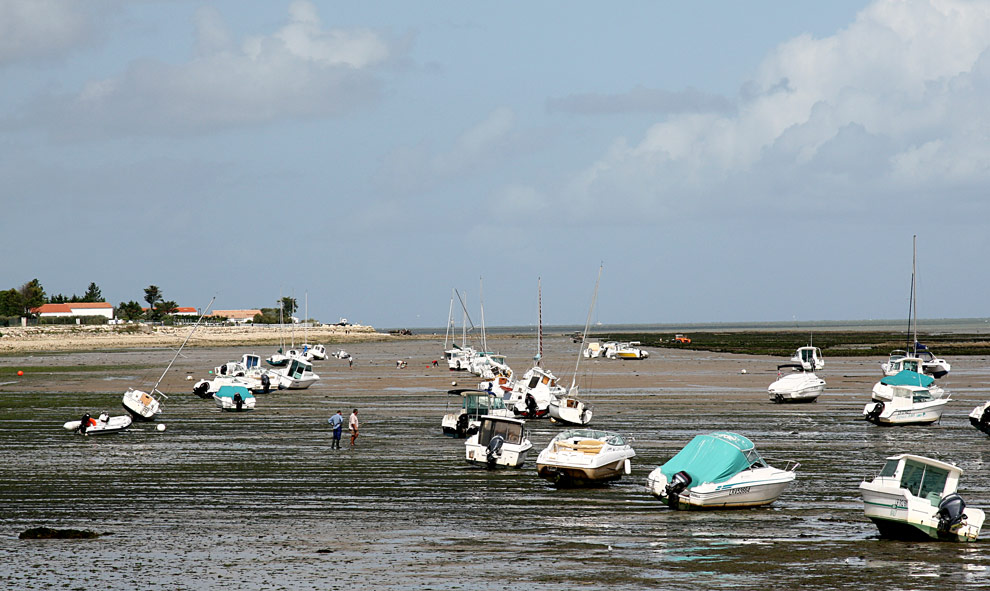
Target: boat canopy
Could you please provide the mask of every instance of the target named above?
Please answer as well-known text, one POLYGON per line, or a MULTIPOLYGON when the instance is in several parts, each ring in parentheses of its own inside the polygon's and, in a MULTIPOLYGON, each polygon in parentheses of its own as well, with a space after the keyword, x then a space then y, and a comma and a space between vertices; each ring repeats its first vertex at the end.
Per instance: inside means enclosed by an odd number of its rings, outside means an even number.
POLYGON ((225 398, 229 398, 233 399, 238 392, 243 400, 254 397, 246 387, 240 386, 222 385, 214 396, 225 398))
POLYGON ((698 435, 671 459, 661 466, 661 472, 669 479, 678 472, 685 471, 691 476, 693 486, 708 482, 718 483, 726 480, 754 465, 765 465, 762 459, 756 451, 753 443, 745 437, 731 432, 715 432, 707 435, 698 435))
POLYGON ((890 386, 918 386, 926 388, 930 387, 934 382, 934 378, 914 371, 907 370, 903 370, 892 376, 887 376, 880 380, 882 384, 890 386))

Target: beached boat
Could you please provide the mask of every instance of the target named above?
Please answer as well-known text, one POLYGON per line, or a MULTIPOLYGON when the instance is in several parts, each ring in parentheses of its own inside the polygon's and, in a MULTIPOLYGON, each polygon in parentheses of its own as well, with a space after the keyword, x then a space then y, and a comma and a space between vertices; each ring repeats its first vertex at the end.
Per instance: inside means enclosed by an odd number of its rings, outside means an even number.
POLYGON ((312 371, 312 363, 299 358, 292 358, 287 367, 281 368, 270 369, 272 377, 278 376, 278 387, 286 389, 306 389, 321 378, 312 371))
POLYGON ((273 374, 263 374, 259 377, 247 376, 217 376, 210 380, 202 379, 195 383, 192 390, 194 394, 204 399, 211 398, 222 386, 235 386, 244 387, 256 394, 267 394, 282 387, 280 376, 273 374))
POLYGON ((163 400, 168 398, 158 388, 186 344, 212 306, 215 300, 215 296, 203 311, 194 326, 178 349, 161 376, 148 393, 131 387, 125 392, 122 398, 122 404, 124 408, 136 421, 153 421, 163 410, 163 400))
MULTIPOLYGON (((584 426, 590 424, 594 415, 593 407, 587 402, 579 398, 579 391, 577 383, 577 378, 582 357, 582 352, 579 346, 574 372, 572 378, 572 382, 565 395, 558 395, 551 402, 548 408, 551 420, 566 424, 584 426)), ((591 304, 587 318, 582 340, 586 340, 595 306, 603 267, 600 265, 595 285, 591 304)))
POLYGON ((990 435, 990 401, 975 407, 973 411, 969 414, 969 418, 972 425, 973 426, 985 434, 990 435))
POLYGON ((888 401, 869 402, 864 406, 863 415, 866 420, 878 425, 893 425, 930 424, 938 421, 951 397, 936 398, 932 396, 928 389, 920 386, 892 386, 892 398, 888 401))
MULTIPOLYGON (((605 352, 605 348, 604 344, 598 341, 593 341, 587 343, 583 350, 583 356, 586 358, 596 358, 603 357, 605 352)), ((583 338, 582 336, 573 342, 581 343, 583 338)))
POLYGON ((341 360, 348 360, 351 356, 349 353, 342 349, 341 349, 331 354, 334 358, 341 360))
POLYGON ((885 376, 893 376, 903 371, 909 371, 917 373, 925 373, 921 359, 902 350, 895 350, 890 355, 887 362, 880 363, 882 371, 885 376))
POLYGON ((504 417, 512 417, 513 413, 506 407, 500 395, 497 395, 490 391, 467 389, 449 390, 447 394, 461 396, 461 407, 455 412, 449 412, 444 415, 441 423, 443 435, 461 438, 467 437, 474 433, 481 424, 481 417, 486 415, 504 417))
POLYGON ((618 433, 591 429, 572 429, 563 431, 553 438, 537 458, 537 472, 539 476, 550 480, 559 485, 573 485, 598 484, 620 479, 622 475, 631 473, 631 459, 636 455, 628 440, 618 433))
POLYGON ((88 413, 79 420, 65 422, 63 428, 70 431, 74 431, 83 435, 105 435, 120 432, 131 426, 132 422, 131 416, 127 415, 123 415, 111 417, 108 414, 104 413, 94 420, 88 413))
POLYGON ((715 432, 695 437, 671 459, 651 472, 647 480, 647 490, 673 509, 737 508, 762 506, 774 502, 795 478, 795 472, 799 464, 789 462, 784 470, 769 466, 757 452, 753 443, 743 435, 727 432, 715 432))
POLYGON ((892 376, 886 376, 876 383, 871 392, 871 397, 874 402, 886 402, 891 400, 893 396, 893 388, 900 386, 911 386, 924 388, 928 389, 930 395, 936 399, 945 397, 945 393, 944 389, 936 385, 933 377, 910 370, 904 370, 892 376))
POLYGON ((480 417, 478 430, 465 441, 466 460, 470 463, 490 468, 503 467, 521 467, 524 463, 527 455, 533 447, 524 429, 525 421, 513 418, 489 415, 480 417))
POLYGON ((222 386, 219 390, 213 397, 217 405, 221 410, 228 411, 249 411, 255 409, 256 399, 254 395, 246 388, 238 386, 222 386))
POLYGON ((779 403, 788 402, 814 402, 822 393, 826 385, 825 381, 817 376, 813 371, 806 371, 804 366, 800 362, 777 365, 778 371, 777 375, 778 379, 769 385, 768 390, 769 400, 779 403))
POLYGON ((649 352, 642 348, 640 342, 636 341, 624 342, 616 343, 616 347, 606 350, 606 357, 611 359, 630 360, 641 360, 649 357, 649 352))
POLYGON ((909 454, 900 454, 888 457, 880 473, 871 481, 863 481, 859 486, 863 499, 865 515, 877 526, 881 537, 903 540, 929 540, 976 541, 986 517, 982 510, 966 506, 965 502, 957 492, 958 482, 963 471, 955 465, 930 458, 909 454))
POLYGON ((809 371, 815 371, 823 369, 825 364, 823 355, 820 348, 809 345, 798 348, 791 360, 792 362, 801 364, 804 370, 809 371))
POLYGON ((922 363, 922 369, 924 373, 931 375, 935 378, 940 378, 946 376, 951 370, 951 364, 944 359, 936 357, 924 344, 916 343, 916 349, 915 353, 922 363))

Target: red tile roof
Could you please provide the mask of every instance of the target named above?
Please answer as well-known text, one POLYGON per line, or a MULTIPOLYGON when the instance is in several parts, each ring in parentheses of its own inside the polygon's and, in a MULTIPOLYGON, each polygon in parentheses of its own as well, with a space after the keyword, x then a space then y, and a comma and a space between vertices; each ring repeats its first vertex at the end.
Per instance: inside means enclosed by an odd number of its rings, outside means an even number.
POLYGON ((31 313, 71 313, 73 309, 114 309, 111 304, 103 302, 97 302, 95 303, 64 303, 54 304, 50 303, 31 309, 31 313))

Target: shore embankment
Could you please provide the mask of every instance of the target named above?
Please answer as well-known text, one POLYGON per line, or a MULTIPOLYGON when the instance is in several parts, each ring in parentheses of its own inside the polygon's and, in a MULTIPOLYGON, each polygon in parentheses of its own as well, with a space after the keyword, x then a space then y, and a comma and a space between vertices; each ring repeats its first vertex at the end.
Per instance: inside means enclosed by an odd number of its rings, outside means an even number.
MULTIPOLYGON (((117 325, 63 325, 0 328, 0 355, 14 355, 25 353, 167 347, 178 347, 193 331, 193 325, 155 326, 140 324, 117 325)), ((291 343, 320 343, 329 346, 336 343, 345 343, 388 340, 395 337, 376 331, 373 327, 356 325, 346 326, 326 325, 290 330, 281 328, 277 325, 205 325, 197 327, 186 346, 228 346, 291 343)))

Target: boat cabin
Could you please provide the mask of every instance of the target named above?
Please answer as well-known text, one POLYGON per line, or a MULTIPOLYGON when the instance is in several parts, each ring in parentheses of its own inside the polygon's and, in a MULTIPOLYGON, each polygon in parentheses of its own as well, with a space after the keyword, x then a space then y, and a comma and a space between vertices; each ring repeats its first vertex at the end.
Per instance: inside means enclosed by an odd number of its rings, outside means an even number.
POLYGON ((895 402, 901 402, 909 405, 919 403, 929 402, 935 399, 927 388, 906 386, 894 386, 891 388, 892 398, 895 402))
POLYGON ((286 376, 292 379, 302 379, 305 373, 312 373, 312 365, 309 363, 296 358, 293 358, 290 363, 286 376))
POLYGON ((921 359, 916 357, 906 357, 906 356, 889 362, 891 371, 895 372, 906 371, 904 370, 920 373, 924 370, 921 366, 921 359))
POLYGON ((484 415, 490 415, 510 414, 501 397, 492 392, 480 390, 449 390, 449 394, 462 396, 462 414, 466 414, 473 419, 477 419, 484 415))
POLYGON ((526 386, 528 390, 534 390, 541 384, 551 388, 557 387, 557 378, 536 365, 528 372, 532 374, 526 386))
POLYGON ((888 458, 883 468, 874 483, 893 488, 899 488, 918 498, 929 500, 933 506, 937 506, 943 497, 956 491, 962 470, 954 465, 929 458, 907 454, 902 454, 888 458))
POLYGON ((520 445, 525 437, 524 422, 520 420, 506 417, 500 417, 487 415, 481 417, 478 442, 480 445, 487 446, 493 437, 501 436, 506 444, 520 445))
POLYGON ((790 360, 800 363, 809 371, 819 370, 824 368, 824 359, 820 347, 808 346, 798 348, 795 354, 790 360))

